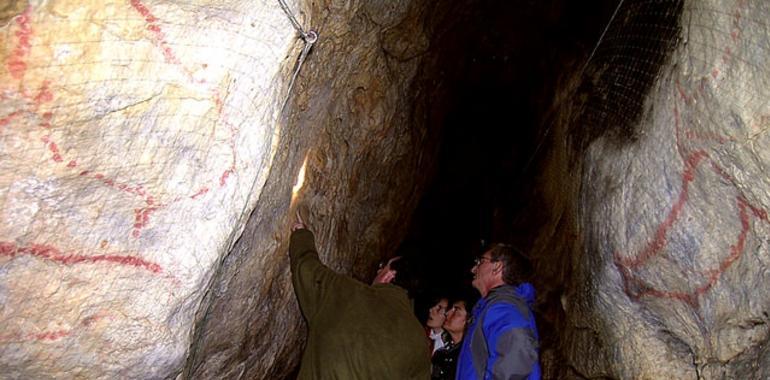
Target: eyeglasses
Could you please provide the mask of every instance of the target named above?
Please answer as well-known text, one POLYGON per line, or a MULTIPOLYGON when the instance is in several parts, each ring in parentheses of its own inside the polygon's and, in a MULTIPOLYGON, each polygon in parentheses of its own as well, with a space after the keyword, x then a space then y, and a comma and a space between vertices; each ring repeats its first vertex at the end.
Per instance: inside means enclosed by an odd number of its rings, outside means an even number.
POLYGON ((474 260, 474 266, 478 266, 482 264, 485 261, 491 262, 495 262, 499 260, 493 260, 492 258, 484 256, 482 256, 475 259, 474 260))

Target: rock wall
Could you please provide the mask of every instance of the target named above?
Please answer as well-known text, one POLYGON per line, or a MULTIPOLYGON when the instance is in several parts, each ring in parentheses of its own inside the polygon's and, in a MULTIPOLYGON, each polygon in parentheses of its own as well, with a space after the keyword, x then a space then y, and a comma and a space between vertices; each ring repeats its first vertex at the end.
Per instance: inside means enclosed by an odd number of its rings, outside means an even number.
POLYGON ((288 99, 287 87, 303 44, 277 1, 171 2, 136 0, 92 2, 55 0, 47 1, 14 1, 0 7, 0 87, 0 219, 0 373, 9 378, 284 378, 295 369, 305 335, 289 280, 287 247, 289 216, 300 204, 309 211, 308 222, 315 229, 323 258, 334 268, 362 279, 370 275, 374 261, 396 249, 426 177, 435 143, 423 114, 413 112, 412 102, 422 85, 411 85, 428 44, 423 26, 424 10, 409 1, 289 3, 289 8, 305 28, 315 28, 322 37, 308 56, 288 99), (291 197, 301 167, 305 167, 305 184, 291 197))
POLYGON ((768 279, 770 181, 766 170, 769 164, 770 84, 768 16, 770 7, 767 2, 714 0, 673 2, 625 1, 584 75, 561 104, 548 173, 542 180, 555 207, 550 228, 545 229, 538 244, 543 255, 569 256, 559 261, 567 284, 561 298, 562 314, 560 354, 566 364, 551 374, 561 378, 766 378, 769 299, 764 285, 768 279), (553 186, 554 181, 577 192, 565 195, 553 186))
MULTIPOLYGON (((295 370, 304 339, 303 325, 290 285, 286 254, 289 219, 296 209, 306 210, 324 261, 339 271, 367 280, 375 260, 395 249, 432 169, 438 135, 459 70, 452 61, 472 39, 460 32, 475 1, 298 2, 288 4, 303 27, 316 29, 320 35, 288 97, 288 83, 303 45, 278 2, 206 1, 175 3, 146 0, 106 1, 29 0, 0 4, 0 296, 0 371, 7 378, 286 378, 295 370)), ((548 220, 533 241, 540 312, 550 330, 543 351, 544 370, 549 378, 767 378, 768 298, 763 285, 767 276, 770 191, 768 141, 770 71, 767 66, 770 4, 744 0, 657 1, 625 0, 587 65, 565 64, 569 75, 542 132, 550 139, 539 169, 535 218, 518 220, 548 220)))
POLYGON ((314 231, 322 260, 336 270, 364 281, 370 280, 378 258, 392 253, 401 241, 409 218, 427 179, 433 153, 436 148, 434 123, 415 110, 421 104, 440 100, 427 98, 436 91, 415 78, 429 44, 423 24, 426 11, 412 1, 378 3, 374 2, 306 4, 306 23, 317 29, 320 37, 306 63, 292 96, 287 130, 266 186, 241 238, 223 264, 212 288, 210 305, 203 310, 184 378, 290 378, 298 363, 305 339, 305 327, 295 300, 288 271, 287 242, 289 222, 297 209, 307 210, 308 227, 314 231), (304 182, 293 204, 289 202, 289 193, 304 165, 304 182))
POLYGON ((165 378, 180 371, 188 353, 195 313, 220 261, 237 237, 262 191, 277 150, 281 126, 278 119, 296 43, 294 30, 276 2, 205 1, 181 3, 144 0, 92 1, 10 1, 0 7, 0 210, 0 371, 4 378, 165 378))

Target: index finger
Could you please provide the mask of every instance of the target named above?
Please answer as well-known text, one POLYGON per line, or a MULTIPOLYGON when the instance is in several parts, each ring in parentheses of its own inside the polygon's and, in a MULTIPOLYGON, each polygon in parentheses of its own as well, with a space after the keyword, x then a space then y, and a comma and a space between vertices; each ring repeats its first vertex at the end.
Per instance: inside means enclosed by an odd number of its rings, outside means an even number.
POLYGON ((304 221, 303 221, 300 213, 299 210, 296 210, 296 214, 297 220, 298 222, 304 225, 304 221))

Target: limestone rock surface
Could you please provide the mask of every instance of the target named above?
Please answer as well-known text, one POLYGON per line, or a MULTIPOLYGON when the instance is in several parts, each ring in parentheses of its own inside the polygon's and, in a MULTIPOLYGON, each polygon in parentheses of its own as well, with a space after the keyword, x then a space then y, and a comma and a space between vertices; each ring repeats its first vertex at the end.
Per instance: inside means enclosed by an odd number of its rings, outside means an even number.
POLYGON ((433 147, 424 123, 410 112, 414 77, 428 44, 422 25, 424 10, 410 2, 288 2, 288 9, 306 29, 314 28, 321 37, 306 59, 289 96, 288 88, 303 44, 278 1, 220 1, 168 2, 147 0, 90 1, 14 1, 0 8, 0 57, 4 65, 0 71, 0 274, 0 373, 9 378, 286 378, 295 370, 305 334, 291 286, 286 255, 289 218, 301 203, 317 236, 324 260, 337 270, 365 279, 377 259, 396 248, 426 176, 419 176, 433 147), (305 184, 295 186, 302 171, 305 184))
POLYGON ((109 1, 11 1, 0 7, 0 276, 0 368, 3 378, 167 378, 179 373, 187 356, 195 314, 216 268, 242 228, 263 187, 276 152, 280 127, 278 117, 292 60, 286 60, 297 44, 294 31, 278 4, 266 1, 168 2, 145 0, 109 1))
POLYGON ((563 378, 590 378, 679 379, 764 378, 766 374, 770 298, 767 291, 770 225, 767 211, 770 207, 770 134, 770 85, 768 16, 770 8, 766 2, 740 1, 687 1, 658 4, 642 1, 625 2, 569 101, 562 102, 558 131, 546 181, 562 173, 561 187, 574 189, 573 195, 551 187, 549 192, 562 219, 551 219, 557 235, 543 235, 538 247, 546 257, 550 249, 568 253, 562 263, 569 268, 560 304, 564 317, 560 347, 568 365, 557 373, 563 378))

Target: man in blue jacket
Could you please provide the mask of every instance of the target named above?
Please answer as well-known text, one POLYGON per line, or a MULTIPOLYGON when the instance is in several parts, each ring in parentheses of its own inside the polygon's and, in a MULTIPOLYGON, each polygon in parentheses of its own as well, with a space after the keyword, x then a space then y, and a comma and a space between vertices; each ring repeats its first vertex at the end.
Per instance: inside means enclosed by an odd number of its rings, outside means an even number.
POLYGON ((458 363, 457 380, 476 379, 516 379, 539 380, 541 376, 538 354, 539 340, 532 307, 535 297, 534 287, 523 279, 529 263, 509 245, 497 244, 477 258, 472 271, 474 275, 473 285, 483 297, 475 306, 472 313, 473 318, 463 342, 458 363))

